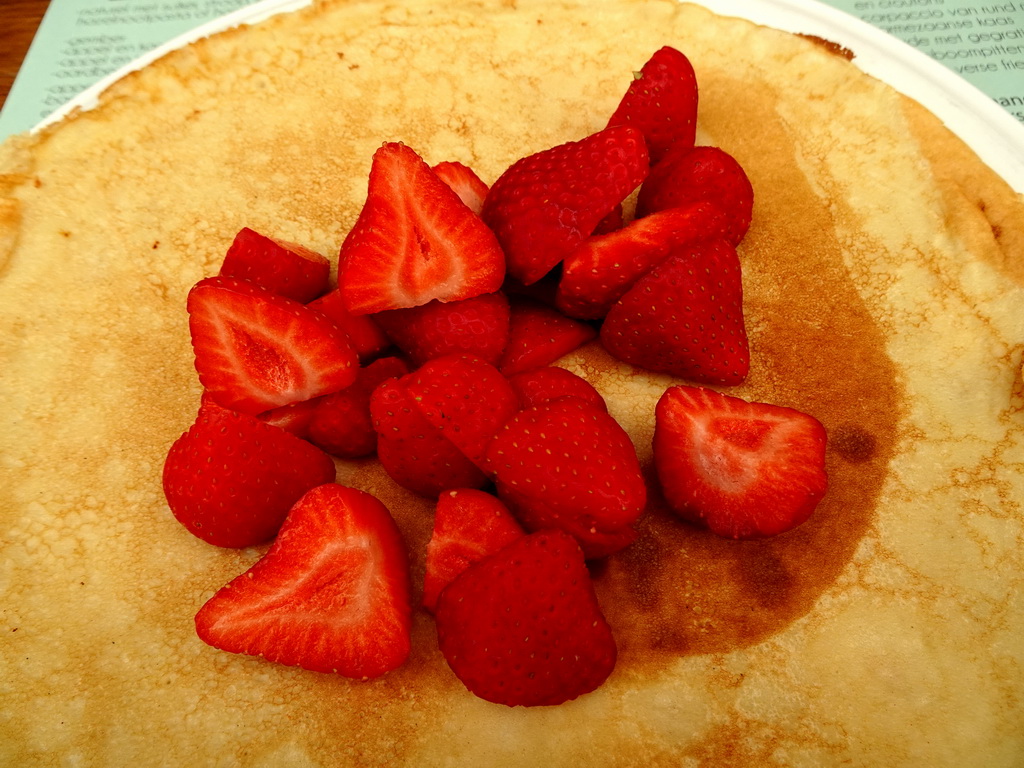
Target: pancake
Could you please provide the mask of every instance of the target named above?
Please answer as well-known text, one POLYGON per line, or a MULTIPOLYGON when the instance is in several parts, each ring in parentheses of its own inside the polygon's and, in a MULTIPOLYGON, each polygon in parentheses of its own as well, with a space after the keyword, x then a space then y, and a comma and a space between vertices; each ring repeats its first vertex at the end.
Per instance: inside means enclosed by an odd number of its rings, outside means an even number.
MULTIPOLYGON (((1024 199, 921 106, 861 72, 835 47, 665 0, 378 2, 337 1, 211 37, 173 53, 107 89, 98 107, 0 147, 0 467, 0 586, 3 614, 0 762, 15 765, 416 765, 1011 766, 1024 761, 1024 579, 1020 562, 1024 491, 1024 382, 1024 199), (305 671, 210 649, 194 635, 193 616, 207 598, 255 561, 265 549, 221 550, 193 538, 171 517, 159 478, 166 450, 194 418, 200 395, 187 329, 185 294, 198 279, 216 272, 233 235, 245 225, 334 257, 365 196, 370 157, 382 141, 404 141, 430 161, 461 160, 490 182, 517 158, 602 129, 636 68, 665 43, 684 51, 694 64, 701 90, 697 143, 718 145, 739 159, 756 189, 753 222, 740 250, 752 364, 748 380, 728 393, 805 410, 828 429, 830 491, 809 522, 762 543, 725 541, 677 520, 654 491, 635 545, 594 567, 597 592, 619 646, 618 666, 600 689, 558 707, 508 708, 473 698, 443 663, 430 615, 415 611, 412 656, 402 668, 369 683, 305 671)), ((594 342, 559 362, 596 385, 632 438, 650 480, 654 403, 671 380, 617 363, 594 342)), ((379 496, 397 519, 411 552, 414 583, 421 583, 432 505, 398 489, 372 460, 339 463, 339 479, 379 496)))

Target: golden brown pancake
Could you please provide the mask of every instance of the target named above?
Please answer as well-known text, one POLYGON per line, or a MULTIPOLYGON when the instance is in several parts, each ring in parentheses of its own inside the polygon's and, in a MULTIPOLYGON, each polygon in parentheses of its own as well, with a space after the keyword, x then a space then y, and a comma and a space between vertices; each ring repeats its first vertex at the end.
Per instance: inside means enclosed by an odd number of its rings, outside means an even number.
MULTIPOLYGON (((665 0, 386 3, 337 1, 191 44, 109 88, 98 107, 0 147, 0 595, 0 763, 12 765, 202 765, 1011 766, 1024 762, 1024 425, 1021 353, 1024 343, 1024 200, 930 114, 820 43, 665 0), (653 494, 637 544, 595 568, 598 592, 620 647, 620 661, 605 686, 564 706, 514 710, 473 698, 451 674, 437 650, 432 619, 417 611, 410 662, 376 681, 362 682, 289 668, 208 648, 195 635, 192 616, 212 593, 255 561, 263 550, 226 551, 194 539, 170 516, 160 487, 165 451, 194 417, 199 398, 184 310, 188 287, 216 269, 233 236, 243 225, 334 255, 363 202, 371 154, 384 141, 405 141, 431 162, 462 160, 489 182, 517 158, 603 128, 636 68, 665 43, 689 55, 701 84, 698 142, 722 146, 745 166, 756 192, 753 224, 741 247, 752 375, 729 393, 798 408, 819 417, 830 433, 830 493, 807 524, 766 542, 727 542, 675 519, 653 494)), ((596 384, 631 435, 650 478, 654 402, 671 380, 617 364, 594 343, 562 362, 596 384)), ((402 492, 370 461, 339 464, 341 479, 380 496, 401 524, 419 582, 432 505, 402 492)))

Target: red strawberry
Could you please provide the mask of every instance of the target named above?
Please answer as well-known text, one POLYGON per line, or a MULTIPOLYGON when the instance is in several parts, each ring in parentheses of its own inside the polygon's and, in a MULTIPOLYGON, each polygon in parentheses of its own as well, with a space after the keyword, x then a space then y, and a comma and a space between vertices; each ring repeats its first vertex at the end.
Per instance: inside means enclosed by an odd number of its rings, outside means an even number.
POLYGON ((262 543, 274 537, 291 506, 311 487, 335 480, 335 464, 322 451, 293 435, 253 417, 216 406, 202 406, 194 423, 170 448, 163 469, 163 489, 172 514, 194 535, 216 546, 239 548, 262 543))
POLYGON ((326 257, 300 245, 286 241, 273 239, 248 228, 243 228, 236 236, 224 259, 219 274, 223 276, 249 280, 270 291, 302 303, 307 303, 322 294, 327 288, 331 264, 326 257))
POLYGON ((453 671, 474 695, 489 701, 510 706, 558 705, 600 687, 615 666, 617 651, 613 635, 601 611, 583 556, 573 538, 557 531, 544 531, 517 539, 503 549, 469 567, 441 592, 436 611, 439 648, 453 671))
POLYGON ((565 260, 556 300, 558 308, 569 316, 584 319, 602 319, 614 303, 641 277, 666 258, 676 248, 682 244, 722 238, 726 231, 726 217, 710 202, 698 202, 660 212, 633 221, 624 227, 606 235, 591 237, 565 260))
POLYGON ((372 393, 380 383, 390 378, 396 378, 408 374, 408 367, 400 358, 386 357, 377 360, 360 370, 355 382, 345 389, 316 400, 310 418, 306 434, 308 440, 328 453, 341 458, 352 459, 368 456, 376 452, 377 436, 370 413, 370 399, 372 393))
POLYGON ((495 435, 519 410, 519 400, 507 379, 493 366, 478 358, 468 355, 449 355, 429 362, 399 381, 425 418, 468 458, 483 468, 486 448, 495 435))
POLYGON ((621 202, 608 214, 599 222, 592 233, 592 235, 597 235, 606 234, 621 228, 624 224, 624 214, 621 202))
POLYGON ((492 186, 484 205, 483 218, 496 233, 506 255, 509 273, 526 285, 536 282, 576 248, 620 202, 640 184, 648 170, 647 150, 641 133, 627 125, 607 129, 576 142, 570 142, 521 159, 505 171, 492 186))
POLYGON ((413 492, 429 498, 436 498, 441 491, 455 487, 480 488, 487 484, 487 479, 483 472, 471 461, 439 430, 428 421, 403 386, 396 380, 388 380, 377 387, 371 397, 370 407, 374 428, 378 435, 377 456, 383 468, 396 483, 413 492))
POLYGON ((742 167, 732 156, 718 147, 703 146, 694 148, 680 147, 671 151, 651 172, 641 187, 637 200, 636 216, 641 217, 660 211, 706 200, 716 205, 727 218, 728 240, 735 246, 742 240, 750 225, 753 205, 753 188, 742 167))
MULTIPOLYGON (((301 401, 272 409, 256 415, 259 420, 288 432, 301 438, 305 438, 318 398, 310 400, 301 401)), ((205 389, 202 394, 200 408, 222 408, 205 389)))
POLYGON ((669 388, 658 401, 653 445, 655 466, 667 502, 683 518, 708 527, 713 533, 738 540, 774 536, 804 523, 827 491, 825 464, 827 433, 816 419, 798 410, 731 397, 707 389, 678 386, 669 388))
POLYGON ((308 306, 331 319, 347 336, 360 361, 366 362, 382 352, 391 345, 390 339, 371 317, 366 315, 353 315, 347 310, 340 290, 336 289, 308 304, 308 306))
POLYGON ((219 404, 233 410, 254 414, 342 389, 355 379, 358 361, 345 335, 328 319, 303 305, 260 288, 249 282, 230 278, 215 277, 202 280, 190 291, 187 304, 196 366, 202 384, 219 404))
POLYGON ((480 215, 482 211, 484 201, 487 195, 489 188, 472 169, 459 162, 447 161, 436 164, 432 169, 441 180, 445 182, 475 214, 480 215))
POLYGON ((537 405, 542 405, 566 397, 577 398, 603 411, 608 411, 603 397, 588 381, 565 369, 552 366, 525 371, 510 377, 509 382, 519 398, 520 408, 525 409, 537 405))
POLYGON ((320 672, 332 672, 356 679, 375 678, 403 664, 410 650, 411 614, 408 559, 400 533, 388 510, 370 494, 340 485, 326 484, 309 491, 292 509, 277 538, 262 559, 215 594, 195 615, 196 631, 204 642, 221 650, 262 657, 270 661, 320 672))
POLYGON ((534 368, 546 367, 596 337, 597 333, 593 327, 564 316, 554 309, 529 299, 518 298, 511 303, 510 325, 508 341, 498 367, 507 377, 534 368))
POLYGON ((528 530, 558 528, 576 536, 588 557, 601 557, 624 547, 635 538, 632 526, 645 508, 646 490, 635 450, 626 432, 606 413, 575 398, 564 399, 523 410, 501 430, 488 447, 487 458, 500 498, 505 501, 528 530))
POLYGON ((414 366, 419 366, 429 360, 451 353, 465 353, 474 355, 491 363, 497 364, 507 342, 509 327, 509 303, 502 293, 490 293, 468 299, 443 303, 436 300, 418 307, 385 311, 372 316, 400 349, 408 355, 414 366))
POLYGON ((343 243, 339 258, 339 285, 350 313, 363 314, 424 304, 432 300, 453 301, 499 290, 505 274, 504 255, 493 233, 426 164, 411 148, 399 143, 385 143, 374 155, 369 179, 367 199, 357 221, 343 243))
POLYGON ((440 494, 436 507, 433 532, 426 551, 426 569, 424 583, 423 606, 434 612, 439 592, 470 565, 499 550, 512 541, 525 535, 522 529, 502 502, 490 494, 474 489, 452 489, 440 494))
POLYGON ((696 132, 698 97, 698 86, 693 67, 685 55, 673 48, 666 46, 655 52, 635 76, 607 125, 630 125, 642 131, 646 140, 651 164, 657 164, 671 146, 693 146, 696 132))
POLYGON ((743 381, 749 371, 749 351, 742 310, 742 290, 739 259, 731 245, 720 240, 683 247, 636 283, 610 310, 601 329, 601 339, 608 352, 622 361, 644 368, 705 383, 732 385, 743 381))

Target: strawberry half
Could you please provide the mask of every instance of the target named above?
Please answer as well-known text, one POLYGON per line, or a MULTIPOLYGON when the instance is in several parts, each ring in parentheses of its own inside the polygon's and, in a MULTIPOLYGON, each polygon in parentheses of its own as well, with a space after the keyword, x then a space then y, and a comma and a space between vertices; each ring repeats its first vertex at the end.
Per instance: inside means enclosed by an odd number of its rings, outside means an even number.
POLYGON ((436 507, 432 536, 427 546, 423 601, 424 606, 433 613, 441 590, 470 565, 499 550, 525 533, 503 503, 492 495, 476 489, 451 489, 440 494, 436 507))
POLYGON ((439 648, 454 673, 474 695, 491 702, 512 706, 557 705, 600 687, 615 667, 617 651, 613 635, 601 611, 580 547, 566 534, 556 531, 544 531, 517 539, 494 554, 470 566, 440 593, 436 613, 439 648))
POLYGON ((480 215, 482 211, 484 201, 489 191, 488 187, 471 168, 461 163, 453 161, 446 161, 436 164, 432 169, 441 180, 445 182, 475 214, 480 215))
POLYGON ((648 157, 643 135, 628 125, 605 129, 580 141, 566 143, 521 159, 508 168, 493 184, 485 201, 482 217, 496 234, 506 255, 509 273, 526 286, 536 282, 574 250, 622 200, 640 184, 648 171, 648 157))
POLYGON ((196 632, 205 643, 225 651, 262 657, 270 661, 320 672, 332 672, 356 679, 373 679, 403 664, 410 651, 411 612, 408 558, 398 528, 386 508, 370 494, 340 485, 326 484, 311 490, 292 508, 273 545, 262 559, 215 594, 195 616, 196 632))
POLYGON ((499 369, 508 377, 521 372, 550 365, 565 355, 597 337, 597 331, 589 325, 567 317, 556 310, 538 302, 518 296, 511 303, 509 332, 507 344, 498 364, 499 369))
POLYGON ((377 456, 383 468, 396 483, 415 493, 428 498, 436 498, 442 491, 452 488, 480 488, 487 484, 487 477, 455 444, 426 419, 406 388, 396 380, 390 379, 378 386, 371 396, 370 407, 374 428, 377 433, 377 456))
POLYGON ((641 130, 647 143, 651 165, 658 163, 671 146, 693 146, 695 140, 698 108, 698 84, 693 67, 685 55, 673 48, 666 46, 655 52, 638 73, 634 71, 634 78, 609 121, 608 126, 629 125, 641 130))
POLYGON ((509 382, 518 397, 522 409, 544 404, 568 397, 577 398, 602 411, 607 411, 606 402, 599 392, 585 379, 563 368, 553 366, 528 370, 509 377, 509 382))
POLYGON ((214 400, 224 407, 250 414, 256 414, 290 403, 305 400, 342 389, 352 383, 357 373, 358 360, 344 333, 323 315, 299 303, 272 293, 246 281, 232 278, 215 277, 202 280, 193 287, 188 296, 187 305, 196 368, 201 382, 214 400))
POLYGON ((667 389, 657 404, 653 446, 656 471, 666 499, 672 509, 684 519, 706 526, 717 535, 738 539, 761 538, 776 535, 804 523, 825 495, 828 483, 825 465, 827 436, 824 427, 812 416, 790 408, 738 399, 708 389, 678 386, 667 389))
POLYGON ((749 370, 749 350, 742 309, 742 289, 739 259, 733 247, 723 240, 686 245, 637 282, 609 311, 601 330, 601 339, 608 352, 620 360, 643 368, 705 383, 732 385, 743 382, 749 370))
POLYGON ((624 227, 608 234, 589 238, 565 260, 556 298, 557 308, 571 317, 586 319, 602 319, 614 303, 641 277, 660 263, 675 249, 684 244, 722 238, 727 230, 727 218, 710 202, 698 202, 659 212, 631 222, 624 227))
POLYGON ((506 345, 509 332, 509 302, 502 293, 490 293, 468 299, 443 303, 435 300, 419 307, 386 311, 372 316, 399 348, 408 355, 414 367, 421 365, 429 360, 453 353, 462 353, 474 355, 491 363, 497 363, 506 345))
POLYGON ((645 217, 656 212, 703 201, 713 203, 726 217, 727 241, 737 246, 745 235, 751 223, 754 192, 751 184, 741 165, 730 155, 719 147, 705 146, 688 148, 684 146, 672 150, 651 172, 641 187, 637 200, 636 217, 645 217))
POLYGON ((327 289, 330 270, 330 264, 327 258, 301 245, 268 237, 248 228, 243 228, 235 237, 225 256, 219 275, 248 280, 272 292, 305 304, 320 296, 327 289))
POLYGON ((274 537, 292 505, 312 487, 335 480, 335 465, 329 456, 300 438, 256 418, 214 405, 201 407, 194 423, 170 448, 164 464, 162 480, 164 493, 172 513, 191 533, 208 543, 223 547, 240 548, 260 544, 274 537))
POLYGON ((339 285, 350 313, 363 314, 424 304, 432 300, 453 301, 499 290, 505 274, 505 257, 493 233, 411 148, 399 143, 385 143, 374 155, 369 178, 367 198, 357 220, 342 245, 339 257, 339 285))
POLYGON ((408 366, 398 357, 386 357, 377 360, 360 370, 355 382, 345 389, 317 399, 310 415, 305 435, 306 439, 326 452, 339 458, 352 459, 368 456, 376 452, 377 438, 370 412, 370 397, 377 386, 387 379, 400 377, 408 373, 408 366))
POLYGON ((487 458, 499 495, 529 531, 555 527, 576 536, 588 558, 601 557, 623 548, 634 540, 633 524, 643 512, 646 502, 646 489, 634 447, 627 434, 609 414, 576 398, 566 398, 521 411, 500 431, 488 447, 487 458))

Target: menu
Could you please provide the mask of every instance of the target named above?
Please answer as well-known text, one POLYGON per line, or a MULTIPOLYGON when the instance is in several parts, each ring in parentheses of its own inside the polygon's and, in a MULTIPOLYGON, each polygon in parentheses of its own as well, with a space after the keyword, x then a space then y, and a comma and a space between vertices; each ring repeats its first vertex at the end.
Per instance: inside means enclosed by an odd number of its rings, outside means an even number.
MULTIPOLYGON (((168 41, 211 20, 250 4, 250 0, 52 0, 0 116, 0 139, 17 132, 28 130, 94 83, 168 41)), ((1024 123, 1024 0, 828 0, 828 4, 886 31, 931 56, 982 90, 1019 120, 1024 123)))

